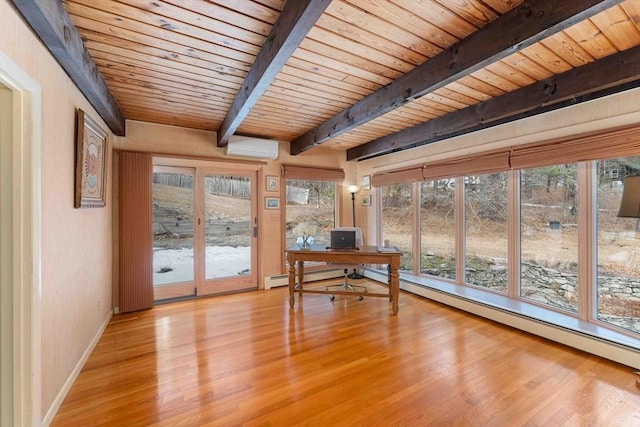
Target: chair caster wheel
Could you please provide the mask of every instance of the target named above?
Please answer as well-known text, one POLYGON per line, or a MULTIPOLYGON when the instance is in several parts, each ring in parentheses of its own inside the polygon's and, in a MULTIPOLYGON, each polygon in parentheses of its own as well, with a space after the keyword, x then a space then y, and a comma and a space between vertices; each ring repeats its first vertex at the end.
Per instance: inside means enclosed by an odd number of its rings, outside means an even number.
POLYGON ((361 301, 365 298, 363 296, 359 296, 359 300, 361 301))
POLYGON ((334 301, 335 300, 335 296, 332 295, 330 298, 331 301, 334 301))

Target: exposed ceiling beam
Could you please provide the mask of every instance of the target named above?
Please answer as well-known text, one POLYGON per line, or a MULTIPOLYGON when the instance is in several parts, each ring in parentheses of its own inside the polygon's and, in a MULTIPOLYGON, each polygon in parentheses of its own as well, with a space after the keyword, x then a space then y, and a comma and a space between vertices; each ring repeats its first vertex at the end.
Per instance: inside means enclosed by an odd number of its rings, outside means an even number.
POLYGON ((380 116, 410 101, 440 88, 566 28, 588 18, 621 2, 623 0, 541 0, 539 1, 526 1, 469 36, 438 54, 386 86, 379 89, 293 141, 290 150, 292 155, 298 154, 380 116))
POLYGON ((12 0, 16 7, 75 84, 102 118, 113 133, 119 136, 125 136, 125 121, 115 100, 107 87, 92 58, 86 50, 78 33, 69 16, 59 0, 12 0))
POLYGON ((288 0, 285 5, 250 69, 238 93, 217 132, 217 147, 224 147, 250 111, 300 44, 331 2, 331 0, 288 0))
POLYGON ((598 96, 602 96, 640 86, 640 46, 601 59, 514 91, 446 115, 380 138, 363 145, 347 150, 347 160, 355 160, 373 157, 420 146, 463 134, 592 99, 598 96))

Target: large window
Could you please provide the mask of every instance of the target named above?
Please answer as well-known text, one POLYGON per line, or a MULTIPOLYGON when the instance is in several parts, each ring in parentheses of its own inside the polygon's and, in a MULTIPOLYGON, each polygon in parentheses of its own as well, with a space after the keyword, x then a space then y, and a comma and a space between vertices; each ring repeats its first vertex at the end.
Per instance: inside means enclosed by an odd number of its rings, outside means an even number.
POLYGON ((449 279, 456 279, 455 254, 456 247, 455 242, 456 231, 455 222, 455 179, 441 179, 420 182, 420 228, 421 242, 420 269, 421 273, 449 279))
POLYGON ((623 187, 623 177, 640 174, 640 156, 597 161, 597 238, 597 319, 631 331, 640 332, 640 218, 618 218, 617 214, 621 199, 623 187))
POLYGON ((640 219, 618 217, 623 191, 634 188, 626 177, 640 175, 640 128, 618 130, 566 140, 527 144, 437 161, 430 161, 374 174, 371 183, 379 188, 382 201, 384 236, 388 236, 390 217, 404 226, 396 232, 398 240, 413 241, 413 247, 420 246, 420 251, 404 262, 408 265, 420 265, 420 277, 414 278, 416 283, 465 298, 483 302, 569 328, 575 327, 588 334, 594 333, 625 345, 629 341, 620 334, 631 336, 640 347, 640 219), (408 197, 401 203, 390 201, 400 188, 404 194, 414 194, 412 207, 408 206, 408 197))
POLYGON ((507 253, 508 249, 507 234, 507 172, 470 176, 464 177, 465 239, 465 283, 471 284, 503 293, 507 293, 507 253))
POLYGON ((520 296, 545 305, 577 313, 578 295, 578 245, 577 204, 577 164, 570 164, 528 169, 520 171, 521 253, 521 271, 520 296))
POLYGON ((336 182, 332 181, 296 179, 286 179, 286 243, 287 247, 294 245, 298 236, 296 230, 306 229, 312 231, 314 242, 328 245, 330 241, 330 230, 335 227, 336 182))
POLYGON ((413 233, 413 207, 412 184, 398 184, 382 188, 381 195, 382 219, 382 242, 388 240, 390 245, 398 247, 403 253, 400 266, 400 270, 407 271, 412 271, 413 247, 412 237, 413 233))

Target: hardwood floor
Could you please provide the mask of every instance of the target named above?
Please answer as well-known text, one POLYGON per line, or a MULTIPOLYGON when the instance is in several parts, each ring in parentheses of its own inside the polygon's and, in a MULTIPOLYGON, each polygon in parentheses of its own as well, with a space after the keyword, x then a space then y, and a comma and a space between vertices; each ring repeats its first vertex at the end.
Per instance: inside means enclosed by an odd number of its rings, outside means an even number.
POLYGON ((332 303, 327 296, 307 294, 290 311, 286 287, 161 305, 147 311, 115 316, 54 419, 53 426, 237 426, 337 426, 342 425, 391 426, 573 426, 640 426, 640 394, 632 369, 406 293, 401 293, 399 315, 392 316, 389 302, 382 298, 337 297, 332 303))

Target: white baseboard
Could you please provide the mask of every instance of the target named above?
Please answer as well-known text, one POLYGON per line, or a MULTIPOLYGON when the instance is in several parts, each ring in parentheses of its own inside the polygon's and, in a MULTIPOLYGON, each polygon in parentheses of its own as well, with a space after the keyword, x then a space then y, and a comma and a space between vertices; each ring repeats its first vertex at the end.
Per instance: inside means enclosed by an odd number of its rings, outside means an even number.
MULTIPOLYGON (((476 300, 470 299, 468 295, 456 295, 450 292, 445 292, 405 280, 401 280, 400 289, 414 294, 515 328, 616 362, 636 369, 640 368, 637 350, 629 346, 590 334, 588 330, 580 330, 579 321, 573 319, 568 322, 569 326, 562 326, 546 321, 540 316, 532 316, 525 314, 513 312, 501 307, 496 307, 476 300)), ((614 339, 621 341, 629 338, 621 334, 600 329, 600 335, 607 333, 614 339)), ((557 318, 563 316, 556 313, 551 315, 557 318)), ((542 309, 533 307, 532 311, 542 311, 542 309)), ((526 306, 525 302, 519 306, 526 306)))
POLYGON ((71 373, 63 385, 60 391, 57 395, 42 421, 42 426, 46 426, 50 425, 69 391, 80 373, 86 362, 102 336, 113 315, 113 310, 109 312, 107 317, 96 333, 94 337, 71 373))

